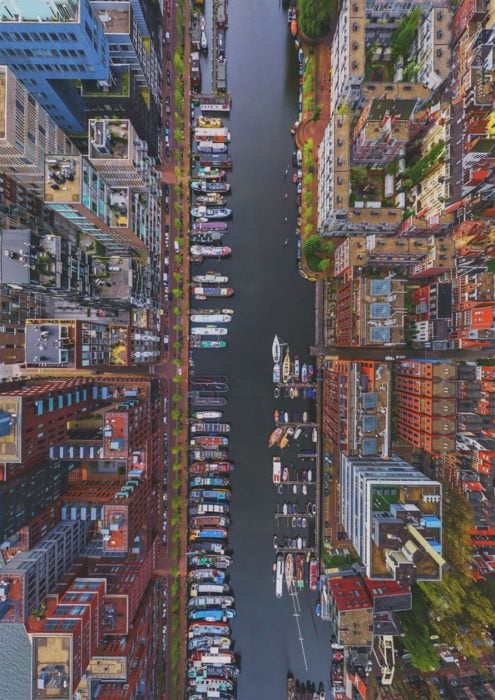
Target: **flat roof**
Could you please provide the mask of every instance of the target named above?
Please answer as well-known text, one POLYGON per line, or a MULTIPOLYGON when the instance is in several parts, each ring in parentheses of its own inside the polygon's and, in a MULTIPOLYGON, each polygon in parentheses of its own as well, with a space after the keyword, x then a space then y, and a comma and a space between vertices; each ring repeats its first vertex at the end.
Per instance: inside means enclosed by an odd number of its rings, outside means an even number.
POLYGON ((339 611, 344 611, 356 609, 372 608, 372 601, 370 596, 364 585, 362 578, 357 576, 347 576, 339 578, 332 578, 328 580, 328 585, 331 591, 336 604, 339 611))
POLYGON ((59 22, 64 23, 77 22, 79 18, 79 0, 65 0, 62 2, 56 2, 48 0, 4 0, 1 5, 0 18, 1 22, 35 22, 40 23, 47 22, 54 23, 59 22))

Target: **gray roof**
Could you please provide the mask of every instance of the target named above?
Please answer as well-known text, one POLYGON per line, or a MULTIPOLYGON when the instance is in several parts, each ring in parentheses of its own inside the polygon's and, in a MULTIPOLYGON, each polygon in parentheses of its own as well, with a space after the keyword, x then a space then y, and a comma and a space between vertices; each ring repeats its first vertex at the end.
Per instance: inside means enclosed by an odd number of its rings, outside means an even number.
POLYGON ((0 282, 6 284, 29 284, 31 278, 30 255, 30 249, 31 233, 30 229, 0 229, 0 282), (15 256, 17 257, 9 257, 9 254, 15 256))
POLYGON ((32 656, 32 648, 23 624, 19 623, 0 624, 0 647, 2 651, 2 663, 0 667, 0 697, 18 700, 31 700, 32 696, 31 684, 32 656))

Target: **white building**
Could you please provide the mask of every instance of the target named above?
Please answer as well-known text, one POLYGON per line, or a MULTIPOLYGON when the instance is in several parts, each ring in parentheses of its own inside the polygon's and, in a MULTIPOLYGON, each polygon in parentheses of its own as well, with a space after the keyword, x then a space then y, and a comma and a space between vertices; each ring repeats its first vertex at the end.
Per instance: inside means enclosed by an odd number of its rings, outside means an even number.
POLYGON ((379 456, 351 457, 341 454, 340 480, 340 498, 341 520, 366 570, 367 576, 373 579, 394 579, 410 584, 416 580, 440 580, 443 562, 441 555, 441 510, 442 488, 440 483, 431 480, 413 466, 396 455, 391 455, 389 459, 383 459, 379 456))

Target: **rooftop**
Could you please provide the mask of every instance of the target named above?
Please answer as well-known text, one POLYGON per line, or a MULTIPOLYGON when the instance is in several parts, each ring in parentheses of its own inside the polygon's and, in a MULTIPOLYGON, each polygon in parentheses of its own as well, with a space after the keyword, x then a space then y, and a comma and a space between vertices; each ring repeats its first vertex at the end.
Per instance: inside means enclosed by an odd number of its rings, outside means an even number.
POLYGON ((129 159, 129 120, 125 119, 91 119, 89 122, 89 157, 93 159, 129 159))
POLYGON ((37 22, 60 23, 77 22, 79 18, 79 0, 42 0, 3 0, 0 12, 0 21, 5 22, 37 22))
POLYGON ((92 2, 91 4, 104 28, 105 34, 128 34, 131 30, 130 17, 131 19, 130 2, 92 2))
POLYGON ((45 155, 45 164, 44 201, 47 203, 80 203, 81 199, 81 193, 80 189, 81 181, 81 158, 71 156, 45 155))

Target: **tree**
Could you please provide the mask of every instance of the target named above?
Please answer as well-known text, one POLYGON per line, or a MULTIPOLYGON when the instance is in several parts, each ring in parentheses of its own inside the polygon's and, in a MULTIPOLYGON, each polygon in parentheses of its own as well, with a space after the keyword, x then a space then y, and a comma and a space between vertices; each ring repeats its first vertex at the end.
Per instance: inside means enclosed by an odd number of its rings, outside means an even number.
POLYGON ((318 270, 322 272, 324 272, 328 270, 330 264, 330 260, 327 258, 328 259, 323 259, 319 261, 318 266, 318 270))
MULTIPOLYGON (((178 445, 174 445, 171 449, 171 453, 174 455, 180 454, 181 450, 181 447, 178 445)), ((182 412, 178 409, 173 409, 175 410, 179 410, 179 414, 180 413, 182 412)), ((180 393, 179 396, 179 401, 180 399, 180 393)))
POLYGON ((321 116, 322 110, 322 106, 319 104, 315 106, 313 111, 312 120, 315 122, 319 120, 321 116))
POLYGON ((327 34, 330 28, 330 19, 332 14, 336 12, 338 5, 338 0, 297 0, 297 5, 299 12, 299 24, 302 32, 307 36, 311 38, 315 38, 327 34))
POLYGON ((321 242, 320 236, 316 235, 312 235, 306 239, 303 245, 303 252, 307 255, 316 255, 320 252, 320 248, 321 242))
POLYGON ((304 233, 308 236, 310 236, 311 235, 313 231, 313 227, 312 223, 306 223, 304 227, 304 233))
MULTIPOLYGON (((176 384, 179 384, 181 381, 181 377, 178 375, 174 375, 172 378, 172 382, 176 384)), ((177 340, 176 343, 178 342, 177 340)), ((175 346, 175 343, 174 344, 175 346)))
MULTIPOLYGON (((177 403, 181 401, 182 399, 182 395, 178 392, 177 391, 173 393, 171 398, 174 403, 177 403)), ((173 449, 172 447, 172 451, 176 448, 174 447, 173 449)))
POLYGON ((182 363, 180 358, 175 358, 172 360, 172 364, 176 366, 180 366, 182 363))
POLYGON ((179 316, 181 315, 181 311, 180 307, 177 306, 173 308, 173 314, 178 317, 179 316))

